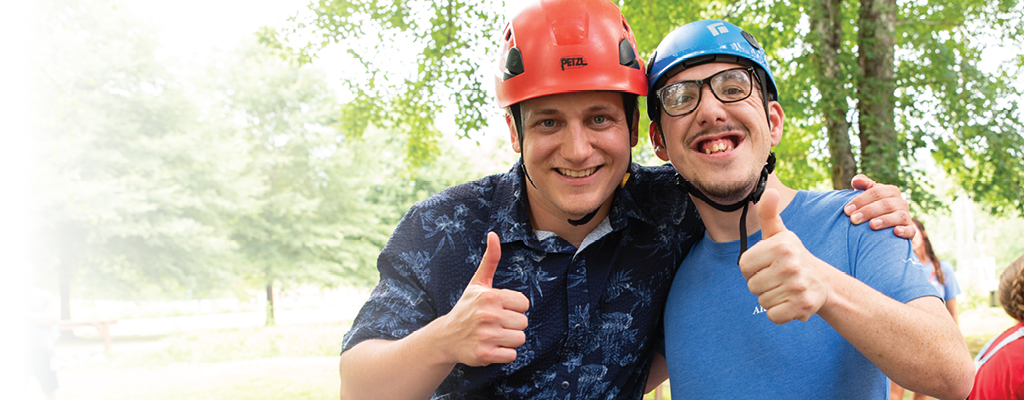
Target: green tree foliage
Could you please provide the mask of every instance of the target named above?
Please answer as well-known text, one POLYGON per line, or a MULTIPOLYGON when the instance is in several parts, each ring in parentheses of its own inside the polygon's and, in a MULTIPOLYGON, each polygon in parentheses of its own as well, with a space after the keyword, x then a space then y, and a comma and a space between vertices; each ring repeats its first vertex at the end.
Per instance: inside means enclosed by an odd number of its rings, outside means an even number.
POLYGON ((188 92, 155 56, 156 38, 150 29, 107 2, 92 1, 49 0, 40 4, 41 13, 33 22, 38 50, 32 53, 32 129, 37 167, 31 180, 36 248, 32 251, 40 273, 59 281, 63 318, 69 318, 72 285, 83 295, 114 291, 130 294, 152 289, 171 291, 208 291, 224 278, 222 271, 207 267, 220 261, 232 246, 223 229, 224 215, 246 193, 235 178, 242 170, 231 150, 240 144, 231 137, 216 136, 196 122, 201 112, 188 98, 188 92))
POLYGON ((907 133, 909 147, 913 149, 928 146, 936 160, 955 182, 975 199, 997 215, 1015 211, 1024 216, 1024 201, 1019 194, 1024 193, 1024 127, 1020 105, 1023 90, 1024 54, 992 73, 980 71, 977 63, 984 46, 975 39, 979 36, 995 43, 1022 48, 1021 43, 1024 39, 1024 3, 1006 0, 994 2, 964 0, 946 4, 929 4, 904 7, 898 30, 897 52, 904 55, 898 62, 896 79, 900 84, 897 94, 897 128, 907 133))
MULTIPOLYGON (((777 150, 780 156, 779 177, 797 187, 810 187, 832 176, 833 187, 845 187, 856 165, 876 179, 906 188, 914 202, 925 207, 937 207, 927 179, 909 166, 915 149, 928 148, 938 163, 970 194, 997 212, 1015 211, 1024 215, 1024 203, 1020 199, 1024 169, 1021 113, 1018 107, 1022 89, 1019 85, 1020 58, 991 74, 978 69, 982 49, 992 43, 1021 47, 1024 7, 1016 0, 899 1, 719 1, 622 0, 617 2, 634 29, 640 50, 646 57, 670 29, 700 18, 725 18, 751 31, 768 50, 787 115, 787 138, 777 150)), ((466 3, 458 1, 359 1, 316 1, 310 6, 316 17, 311 21, 296 21, 294 34, 305 33, 319 37, 296 51, 309 56, 331 45, 344 47, 362 64, 364 74, 348 81, 355 98, 345 107, 359 111, 357 122, 369 117, 407 127, 414 142, 429 142, 436 134, 430 119, 446 104, 457 103, 460 129, 465 132, 482 127, 483 115, 465 112, 490 107, 491 100, 478 95, 453 99, 451 93, 477 93, 494 78, 488 73, 474 75, 465 69, 449 70, 445 66, 457 65, 489 71, 491 67, 470 52, 477 51, 492 60, 502 22, 496 17, 497 1, 466 3), (418 65, 412 79, 391 73, 374 56, 399 50, 418 56, 401 60, 418 65)), ((422 152, 409 151, 411 161, 423 156, 422 152)), ((359 134, 362 126, 353 126, 352 134, 359 134)))
MULTIPOLYGON (((490 84, 482 75, 491 76, 492 58, 485 56, 493 35, 489 27, 497 25, 498 13, 494 3, 462 0, 432 1, 366 0, 344 1, 318 0, 311 3, 310 8, 315 14, 311 19, 297 19, 294 34, 315 30, 315 38, 300 47, 297 59, 309 61, 312 55, 330 45, 342 43, 353 61, 362 66, 362 73, 345 79, 344 83, 355 99, 343 106, 340 121, 344 132, 350 136, 359 136, 367 129, 369 121, 382 128, 411 131, 406 145, 407 161, 414 167, 430 161, 438 153, 437 142, 441 135, 435 125, 438 114, 449 104, 455 105, 455 119, 461 138, 483 129, 487 117, 486 106, 493 103, 482 87, 490 84)), ((276 32, 265 31, 263 41, 274 47, 283 48, 282 39, 276 32)))
MULTIPOLYGON (((36 165, 32 177, 34 261, 41 279, 61 289, 64 317, 71 318, 70 297, 127 299, 241 294, 253 288, 273 292, 300 284, 368 286, 376 282, 375 261, 391 230, 412 203, 470 177, 466 161, 452 157, 426 162, 411 170, 403 160, 409 137, 369 125, 370 133, 352 138, 340 133, 339 106, 322 75, 309 66, 299 67, 254 43, 235 53, 218 55, 202 74, 158 57, 157 33, 116 4, 97 0, 46 0, 35 22, 38 52, 33 52, 32 132, 36 165)), ((437 149, 450 151, 443 142, 437 149)))
POLYGON ((363 202, 368 193, 368 187, 350 184, 364 166, 354 161, 368 161, 366 156, 354 156, 334 128, 337 107, 322 75, 310 68, 298 68, 255 43, 241 52, 225 70, 210 74, 225 77, 216 85, 223 96, 224 119, 235 121, 242 137, 246 138, 247 175, 257 183, 254 194, 231 222, 233 241, 238 244, 242 260, 239 272, 251 283, 265 287, 268 296, 267 325, 273 325, 274 283, 316 283, 334 287, 344 279, 368 281, 364 266, 373 265, 373 258, 386 239, 386 228, 379 223, 377 204, 363 202))
MULTIPOLYGON (((857 56, 857 70, 846 68, 841 80, 854 83, 843 86, 823 84, 813 86, 822 96, 833 98, 832 109, 844 108, 841 103, 856 104, 858 111, 840 121, 839 113, 825 114, 822 101, 814 106, 830 122, 856 122, 860 170, 880 180, 895 183, 909 190, 913 200, 926 208, 935 207, 934 198, 928 190, 930 183, 920 170, 912 168, 911 158, 918 148, 926 148, 958 184, 976 198, 1000 211, 1024 212, 1018 196, 1023 169, 1019 160, 997 159, 1003 154, 1019 153, 1024 143, 1019 132, 1021 116, 1014 103, 1022 93, 1011 84, 1019 73, 1020 63, 1006 65, 996 74, 982 72, 979 68, 981 50, 987 43, 1021 44, 1021 5, 1011 2, 992 3, 965 0, 953 2, 899 2, 892 4, 861 1, 842 5, 845 17, 835 20, 843 29, 842 38, 856 37, 858 41, 842 40, 837 48, 839 59, 857 56), (998 143, 998 147, 988 147, 986 143, 998 143), (864 11, 870 4, 874 12, 864 11), (976 143, 981 143, 982 150, 978 152, 976 143)), ((835 135, 829 145, 844 145, 851 135, 835 135)), ((833 166, 837 163, 837 153, 832 153, 833 166)), ((824 81, 820 73, 815 81, 824 81)))

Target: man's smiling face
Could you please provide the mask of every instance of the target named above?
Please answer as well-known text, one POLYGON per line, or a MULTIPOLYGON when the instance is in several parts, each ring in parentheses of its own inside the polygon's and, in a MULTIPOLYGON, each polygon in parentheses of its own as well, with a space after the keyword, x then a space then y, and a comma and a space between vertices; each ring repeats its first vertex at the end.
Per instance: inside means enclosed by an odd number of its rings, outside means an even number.
MULTIPOLYGON (((664 131, 664 142, 656 124, 651 125, 651 138, 659 157, 672 163, 679 172, 703 193, 717 202, 729 204, 740 200, 751 192, 760 174, 772 146, 777 145, 781 137, 782 108, 775 101, 769 103, 769 117, 773 119, 773 127, 769 129, 758 84, 755 80, 753 93, 745 99, 730 103, 722 103, 712 93, 708 85, 701 86, 701 101, 692 113, 675 117, 661 113, 661 127, 664 131)), ((736 64, 722 63, 708 63, 685 69, 669 79, 665 86, 681 81, 705 79, 718 72, 742 66, 736 64)))
POLYGON ((554 95, 528 100, 521 103, 524 133, 522 144, 512 132, 513 150, 523 153, 523 160, 533 184, 526 183, 531 213, 540 222, 547 221, 563 223, 568 219, 578 219, 611 202, 614 191, 621 182, 629 163, 631 146, 636 144, 636 137, 631 135, 626 120, 622 94, 617 92, 581 92, 554 95))

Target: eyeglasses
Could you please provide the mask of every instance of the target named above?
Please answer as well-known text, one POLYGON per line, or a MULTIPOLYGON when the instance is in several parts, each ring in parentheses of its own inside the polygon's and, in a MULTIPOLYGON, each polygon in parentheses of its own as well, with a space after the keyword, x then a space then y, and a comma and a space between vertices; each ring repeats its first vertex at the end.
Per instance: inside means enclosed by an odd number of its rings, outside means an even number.
POLYGON ((690 80, 675 82, 656 91, 656 95, 667 114, 671 116, 682 116, 693 112, 698 106, 701 100, 703 84, 707 83, 715 97, 723 103, 737 102, 748 98, 752 92, 753 86, 753 81, 752 77, 753 67, 741 67, 720 71, 702 80, 690 80))

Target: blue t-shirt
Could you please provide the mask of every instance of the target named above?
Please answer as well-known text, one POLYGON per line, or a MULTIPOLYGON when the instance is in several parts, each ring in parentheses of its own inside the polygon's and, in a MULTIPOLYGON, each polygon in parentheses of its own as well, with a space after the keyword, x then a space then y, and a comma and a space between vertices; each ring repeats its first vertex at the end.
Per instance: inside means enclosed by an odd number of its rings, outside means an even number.
POLYGON ((486 232, 495 230, 501 241, 501 259, 494 278, 494 287, 521 291, 530 301, 525 344, 517 349, 517 358, 513 363, 474 367, 458 364, 432 396, 436 399, 604 399, 641 398, 656 345, 662 338, 661 315, 674 272, 692 245, 704 235, 697 211, 675 183, 675 170, 669 165, 650 168, 631 165, 631 177, 624 188, 617 189, 609 215, 579 249, 554 234, 533 231, 525 208, 523 175, 518 162, 509 173, 487 177, 448 189, 413 207, 403 218, 378 259, 379 282, 342 341, 344 351, 367 339, 399 340, 452 309, 478 267, 486 245, 486 232))
MULTIPOLYGON (((739 242, 717 243, 705 236, 693 249, 677 271, 665 311, 665 348, 673 397, 704 399, 730 398, 749 399, 888 399, 889 379, 822 319, 815 314, 806 322, 794 321, 779 326, 769 320, 757 297, 750 292, 736 261, 739 255, 739 242)), ((914 254, 909 241, 895 236, 890 231, 874 232, 866 224, 852 225, 841 209, 857 192, 800 192, 781 214, 786 227, 795 233, 810 252, 820 259, 901 303, 937 293, 927 280, 927 273, 914 254)), ((747 238, 751 246, 761 240, 759 231, 747 238)))
POLYGON ((940 267, 944 276, 944 283, 939 282, 937 275, 935 273, 933 264, 930 262, 924 264, 924 266, 930 273, 929 282, 937 289, 940 298, 946 301, 956 298, 962 292, 960 288, 951 264, 945 261, 940 261, 940 267))

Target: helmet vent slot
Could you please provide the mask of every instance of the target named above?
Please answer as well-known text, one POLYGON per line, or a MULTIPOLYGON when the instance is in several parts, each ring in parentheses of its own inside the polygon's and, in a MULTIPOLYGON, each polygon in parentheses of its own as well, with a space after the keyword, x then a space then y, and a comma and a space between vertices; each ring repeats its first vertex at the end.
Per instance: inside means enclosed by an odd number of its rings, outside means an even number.
POLYGON ((503 79, 508 79, 516 76, 524 72, 524 67, 521 53, 519 49, 513 46, 509 51, 506 57, 505 66, 506 70, 503 75, 503 79))
POLYGON ((619 61, 621 65, 636 69, 639 69, 639 64, 636 59, 636 55, 633 50, 632 46, 627 39, 624 38, 619 41, 619 61))

